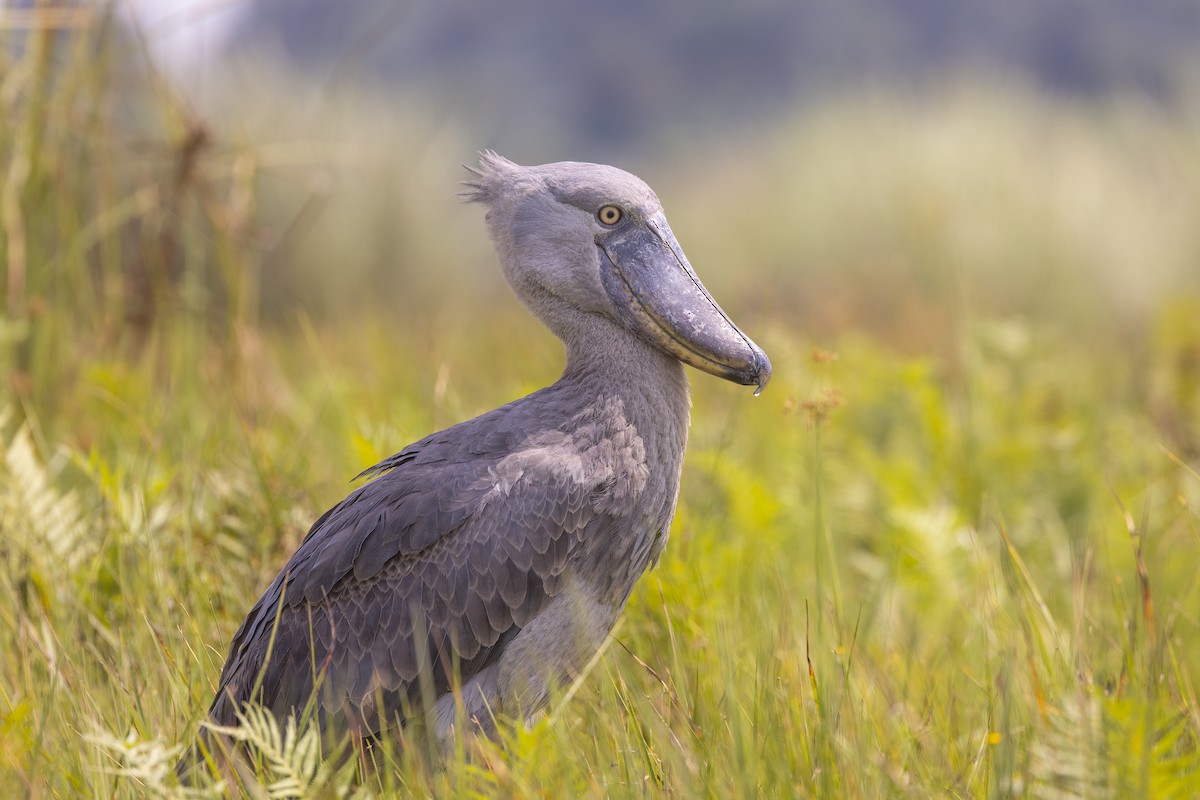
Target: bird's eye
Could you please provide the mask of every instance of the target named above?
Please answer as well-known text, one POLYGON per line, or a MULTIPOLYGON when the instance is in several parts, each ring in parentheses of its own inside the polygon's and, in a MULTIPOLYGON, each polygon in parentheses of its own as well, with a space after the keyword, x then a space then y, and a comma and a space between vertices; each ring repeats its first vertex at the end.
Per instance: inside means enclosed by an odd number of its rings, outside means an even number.
POLYGON ((597 215, 599 221, 603 224, 611 226, 619 222, 623 215, 622 209, 615 205, 605 205, 598 210, 597 215))

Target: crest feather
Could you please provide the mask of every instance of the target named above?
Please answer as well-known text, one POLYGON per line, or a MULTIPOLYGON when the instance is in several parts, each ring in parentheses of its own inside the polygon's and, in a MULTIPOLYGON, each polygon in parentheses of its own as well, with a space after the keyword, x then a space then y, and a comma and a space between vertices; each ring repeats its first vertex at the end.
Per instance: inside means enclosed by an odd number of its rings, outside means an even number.
POLYGON ((479 166, 462 165, 473 177, 462 182, 463 189, 457 195, 462 197, 469 203, 491 204, 497 197, 498 191, 504 182, 520 166, 491 150, 484 150, 479 153, 479 166))

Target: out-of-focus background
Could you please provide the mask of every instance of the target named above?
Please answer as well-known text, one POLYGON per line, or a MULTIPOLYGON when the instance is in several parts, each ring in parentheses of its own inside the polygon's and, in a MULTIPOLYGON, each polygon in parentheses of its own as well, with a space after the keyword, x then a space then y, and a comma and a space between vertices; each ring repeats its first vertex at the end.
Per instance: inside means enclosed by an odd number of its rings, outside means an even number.
MULTIPOLYGON (((1144 322, 1169 294, 1196 286, 1195 164, 1200 8, 1180 2, 1010 3, 800 3, 604 4, 429 2, 282 0, 131 0, 127 3, 59 8, 68 17, 47 58, 59 63, 82 29, 121 42, 93 66, 107 94, 97 113, 105 138, 86 140, 118 182, 139 162, 142 184, 186 204, 209 188, 245 193, 244 218, 229 219, 256 262, 228 267, 253 283, 252 312, 285 319, 299 307, 314 315, 361 314, 365 303, 412 311, 469 302, 463 290, 491 299, 500 285, 476 212, 461 207, 453 193, 475 151, 488 146, 524 164, 569 159, 615 162, 645 176, 661 191, 702 272, 731 304, 791 315, 812 335, 844 330, 847 322, 923 347, 943 342, 954 314, 1017 314, 1070 328, 1091 322, 1110 329, 1144 322)), ((208 301, 228 288, 213 263, 182 242, 166 272, 189 276, 208 301)), ((87 253, 107 279, 134 271, 122 253, 87 253)), ((10 58, 38 45, 12 28, 10 58)), ((28 1, 9 13, 16 25, 36 7, 28 1)), ((20 71, 9 70, 12 100, 20 98, 20 71)), ((26 291, 39 292, 38 278, 31 268, 26 291)), ((193 221, 168 212, 163 225, 193 221)))
MULTIPOLYGON (((0 7, 0 606, 0 783, 32 796, 172 794, 171 759, 196 728, 236 624, 318 514, 346 493, 346 478, 415 439, 553 381, 562 353, 503 287, 478 210, 454 195, 477 151, 489 147, 521 163, 594 159, 630 169, 655 187, 691 261, 724 308, 773 356, 776 380, 760 399, 696 375, 693 435, 669 554, 635 594, 616 641, 560 712, 485 755, 490 769, 423 770, 405 750, 381 786, 452 795, 719 795, 1190 796, 1200 790, 1200 674, 1200 274, 1200 5, 1180 0, 1061 2, 613 2, 356 0, 12 0, 0 7)), ((265 788, 294 755, 291 751, 261 768, 265 788)))

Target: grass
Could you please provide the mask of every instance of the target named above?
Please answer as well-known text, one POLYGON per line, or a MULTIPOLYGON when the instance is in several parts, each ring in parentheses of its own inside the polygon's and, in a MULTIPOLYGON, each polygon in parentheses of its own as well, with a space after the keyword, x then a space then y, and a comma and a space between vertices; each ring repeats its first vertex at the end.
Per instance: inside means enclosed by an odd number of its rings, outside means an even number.
MULTIPOLYGON (((610 645, 542 723, 433 771, 409 751, 385 753, 386 767, 363 781, 329 770, 303 792, 318 770, 300 738, 272 740, 271 723, 249 720, 242 729, 280 757, 263 767, 263 793, 327 796, 404 791, 441 796, 1190 797, 1200 788, 1200 576, 1200 290, 1196 276, 1200 170, 1196 116, 1120 100, 1098 107, 1059 107, 1013 90, 969 84, 913 103, 884 97, 841 99, 777 127, 760 146, 712 150, 700 175, 695 152, 641 171, 660 188, 681 241, 715 293, 773 357, 777 378, 762 397, 699 375, 678 515, 663 562, 640 583, 610 645)), ((299 144, 233 107, 207 118, 172 95, 148 67, 115 60, 103 14, 68 35, 33 32, 2 57, 3 312, 0 464, 0 794, 34 797, 185 796, 171 775, 174 755, 193 735, 237 623, 318 514, 345 494, 350 476, 431 430, 481 412, 555 379, 559 348, 498 290, 477 213, 453 203, 454 166, 470 149, 434 140, 400 110, 355 128, 361 98, 342 99, 331 124, 299 144), (425 143, 409 161, 382 152, 398 136, 425 143)))

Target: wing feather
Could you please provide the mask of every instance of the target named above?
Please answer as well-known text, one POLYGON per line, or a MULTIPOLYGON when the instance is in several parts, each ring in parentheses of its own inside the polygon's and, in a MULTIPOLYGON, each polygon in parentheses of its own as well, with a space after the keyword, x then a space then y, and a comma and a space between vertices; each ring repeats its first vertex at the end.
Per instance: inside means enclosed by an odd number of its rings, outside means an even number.
POLYGON ((502 644, 529 622, 558 591, 573 546, 600 514, 595 504, 612 472, 605 463, 587 463, 561 439, 522 448, 491 431, 480 443, 467 437, 465 446, 453 447, 430 437, 367 472, 375 477, 320 518, 283 571, 267 589, 236 634, 212 712, 219 722, 231 722, 233 704, 220 702, 223 695, 239 704, 254 698, 281 713, 304 706, 316 684, 322 720, 346 719, 348 724, 376 728, 381 713, 396 716, 420 701, 420 667, 427 663, 436 693, 447 691, 456 668, 463 682, 498 657, 502 644), (265 651, 277 618, 276 650, 264 668, 265 651), (249 696, 261 669, 261 697, 249 696), (383 708, 374 700, 382 692, 383 708))

